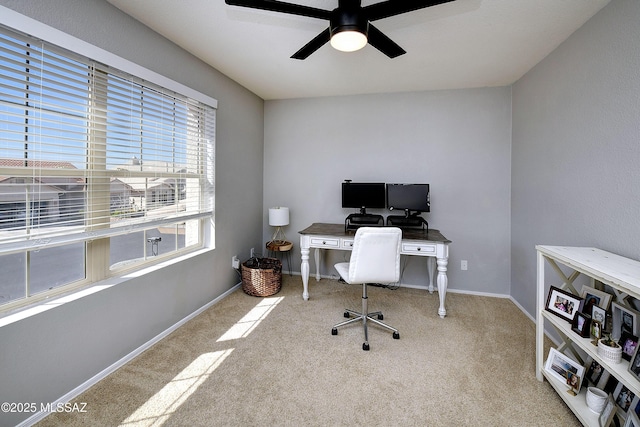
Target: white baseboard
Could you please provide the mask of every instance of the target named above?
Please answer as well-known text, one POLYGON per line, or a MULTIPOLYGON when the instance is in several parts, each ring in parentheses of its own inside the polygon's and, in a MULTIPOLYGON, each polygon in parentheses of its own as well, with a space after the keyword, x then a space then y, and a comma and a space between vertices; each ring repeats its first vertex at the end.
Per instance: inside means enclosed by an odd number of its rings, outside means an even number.
MULTIPOLYGON (((460 290, 448 288, 446 293, 455 293, 471 295, 483 296, 501 298, 511 298, 508 294, 501 294, 482 292, 464 290, 460 290)), ((415 289, 419 289, 428 291, 428 286, 400 283, 399 286, 400 287, 415 289)), ((339 276, 336 274, 329 275, 325 275, 321 274, 320 279, 339 280, 339 276)), ((309 280, 314 279, 315 281, 315 274, 309 274, 309 280)), ((302 274, 299 272, 292 272, 293 275, 299 276, 302 274)), ((433 292, 437 292, 437 288, 435 288, 433 292)), ((282 274, 285 274, 284 270, 282 274)))
MULTIPOLYGON (((112 373, 129 362, 173 332, 190 320, 194 318, 229 295, 241 286, 240 282, 230 289, 168 328, 122 358, 89 379, 74 389, 57 399, 51 406, 55 408, 58 404, 64 404, 69 402, 112 373)), ((19 427, 28 427, 40 421, 50 414, 47 412, 39 411, 16 426, 19 427)))

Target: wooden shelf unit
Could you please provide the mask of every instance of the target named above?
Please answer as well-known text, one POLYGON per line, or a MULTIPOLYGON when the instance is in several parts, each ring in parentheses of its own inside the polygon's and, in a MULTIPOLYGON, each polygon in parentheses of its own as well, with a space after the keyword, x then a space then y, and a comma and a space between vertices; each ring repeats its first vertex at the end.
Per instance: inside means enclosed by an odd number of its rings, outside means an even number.
POLYGON ((632 391, 636 396, 640 396, 640 382, 628 370, 629 361, 623 360, 616 365, 602 360, 599 356, 591 338, 584 338, 572 331, 571 324, 545 310, 548 287, 545 281, 545 266, 551 266, 562 282, 561 286, 553 285, 577 295, 581 295, 574 287, 573 282, 581 275, 587 276, 591 281, 590 286, 594 287, 596 280, 611 287, 614 293, 612 300, 624 304, 625 298, 630 297, 640 300, 640 262, 595 248, 551 246, 537 245, 537 298, 536 321, 536 376, 541 382, 546 378, 581 422, 587 426, 599 426, 598 416, 586 406, 584 387, 576 397, 567 393, 567 386, 545 372, 544 338, 545 324, 551 325, 558 333, 564 341, 561 345, 561 350, 569 350, 575 357, 580 358, 578 350, 600 363, 608 372, 632 391), (571 274, 566 274, 560 267, 565 266, 572 270, 571 274))

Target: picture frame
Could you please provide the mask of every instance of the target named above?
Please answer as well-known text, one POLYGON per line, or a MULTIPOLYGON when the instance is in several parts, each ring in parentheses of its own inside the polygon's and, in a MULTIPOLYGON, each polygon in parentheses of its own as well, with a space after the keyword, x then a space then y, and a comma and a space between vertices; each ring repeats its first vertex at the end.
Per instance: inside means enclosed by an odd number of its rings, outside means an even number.
POLYGON ((601 325, 601 331, 605 330, 607 326, 606 324, 606 320, 607 314, 606 310, 598 306, 593 306, 591 312, 592 322, 599 322, 601 325))
POLYGON ((609 394, 607 401, 604 408, 599 417, 599 427, 609 427, 616 413, 616 404, 611 394, 609 394))
POLYGON ((570 388, 567 390, 571 395, 575 396, 579 392, 582 380, 582 378, 570 370, 567 370, 566 384, 570 388))
POLYGON ((628 414, 627 418, 623 426, 624 427, 640 427, 640 419, 637 414, 633 411, 629 411, 628 414))
POLYGON ((605 311, 609 309, 610 303, 612 299, 612 295, 603 291, 594 288, 589 286, 583 286, 581 290, 581 296, 584 300, 584 306, 590 309, 585 311, 589 312, 591 307, 595 305, 605 310, 605 311))
MULTIPOLYGON (((609 379, 610 374, 600 363, 589 356, 586 362, 585 367, 585 379, 594 386, 600 389, 604 390, 609 379)), ((640 362, 640 356, 639 359, 640 362)), ((640 367, 639 370, 640 373, 640 367)))
POLYGON ((611 375, 607 381, 604 388, 603 389, 605 392, 613 394, 615 390, 619 383, 619 382, 615 376, 611 375))
POLYGON ((628 307, 619 304, 615 302, 611 302, 612 314, 612 321, 611 334, 612 338, 617 340, 621 338, 623 332, 627 332, 634 336, 638 336, 639 328, 638 321, 640 318, 640 312, 628 307))
POLYGON ((626 418, 626 415, 629 409, 633 407, 632 404, 636 398, 635 394, 627 387, 623 383, 619 383, 616 388, 613 394, 613 397, 619 412, 623 418, 626 418))
POLYGON ((592 320, 590 326, 590 333, 591 337, 595 339, 595 343, 597 346, 597 340, 598 340, 603 337, 602 336, 602 332, 603 328, 600 322, 592 320))
POLYGON ((628 361, 630 361, 633 356, 638 345, 638 340, 639 340, 638 336, 632 335, 627 332, 623 332, 618 342, 622 348, 622 358, 628 361))
POLYGON ((573 320, 572 325, 572 330, 582 337, 585 338, 591 336, 591 315, 581 312, 577 312, 573 320))
POLYGON ((581 311, 583 300, 578 296, 551 285, 546 302, 545 310, 548 311, 565 320, 572 323, 576 313, 581 311))
POLYGON ((640 346, 636 346, 633 356, 632 356, 628 367, 628 371, 638 380, 640 381, 640 354, 639 350, 640 346))
POLYGON ((585 367, 552 347, 550 348, 547 360, 545 364, 545 371, 555 378, 559 381, 566 384, 569 377, 568 372, 577 375, 579 379, 576 385, 575 389, 579 391, 581 387, 583 378, 584 378, 585 367))

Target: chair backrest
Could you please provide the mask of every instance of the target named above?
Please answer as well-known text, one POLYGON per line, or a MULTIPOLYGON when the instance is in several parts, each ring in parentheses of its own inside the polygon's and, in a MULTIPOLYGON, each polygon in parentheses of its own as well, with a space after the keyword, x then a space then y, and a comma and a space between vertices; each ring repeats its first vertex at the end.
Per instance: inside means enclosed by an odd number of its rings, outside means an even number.
POLYGON ((400 278, 400 257, 402 233, 398 227, 361 227, 356 232, 349 264, 349 283, 377 283, 388 284, 398 282, 400 278))

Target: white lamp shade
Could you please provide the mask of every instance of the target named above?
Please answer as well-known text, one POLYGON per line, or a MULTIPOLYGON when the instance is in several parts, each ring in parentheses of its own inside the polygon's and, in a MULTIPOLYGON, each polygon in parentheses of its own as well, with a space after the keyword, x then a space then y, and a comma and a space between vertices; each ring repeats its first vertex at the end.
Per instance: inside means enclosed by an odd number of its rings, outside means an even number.
POLYGON ((333 48, 345 52, 351 52, 356 51, 363 48, 367 43, 367 39, 366 35, 358 31, 352 30, 348 30, 346 31, 342 31, 335 34, 331 37, 330 43, 333 48))
POLYGON ((269 226, 284 226, 289 224, 289 207, 275 207, 269 209, 269 226))

